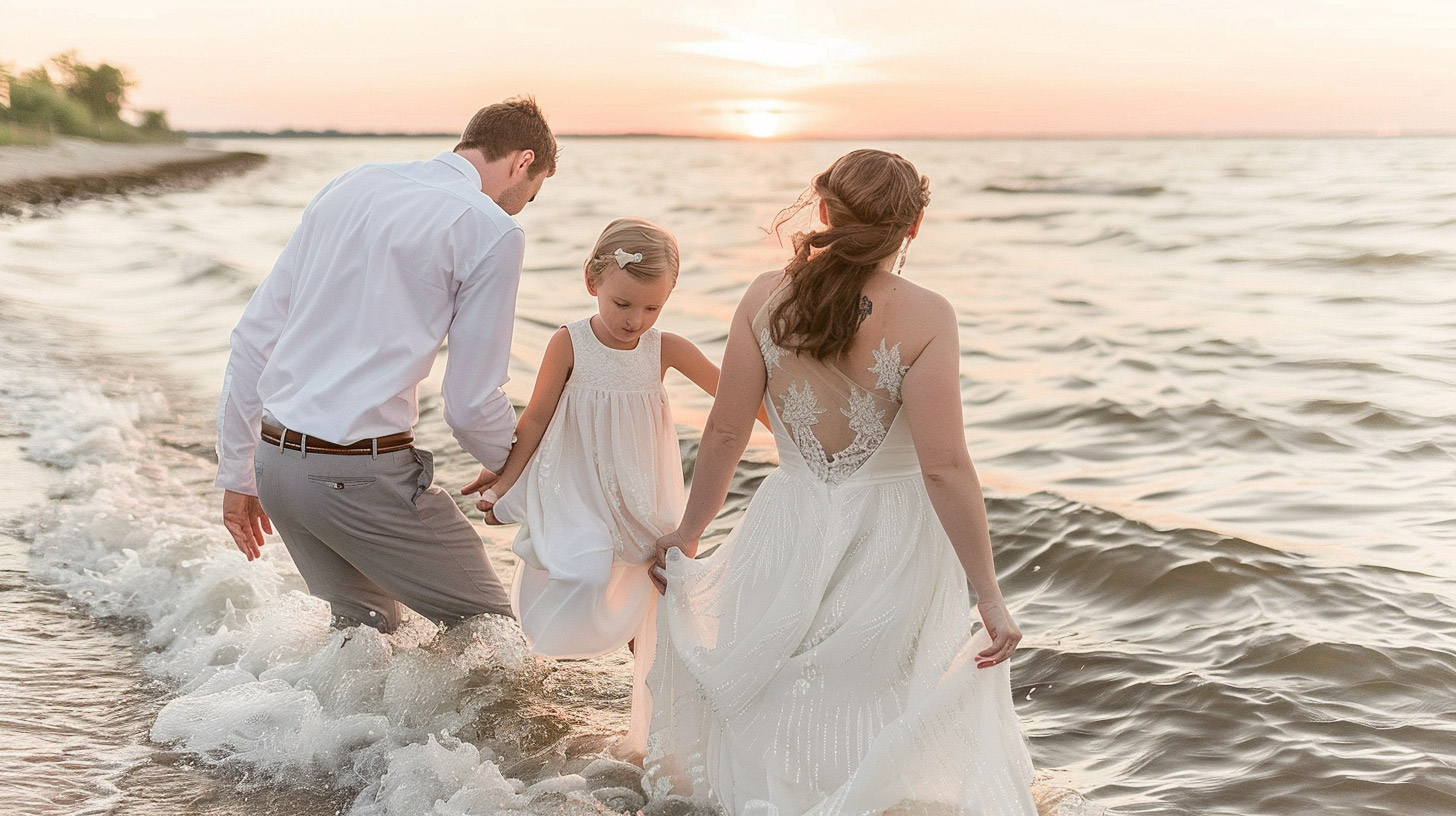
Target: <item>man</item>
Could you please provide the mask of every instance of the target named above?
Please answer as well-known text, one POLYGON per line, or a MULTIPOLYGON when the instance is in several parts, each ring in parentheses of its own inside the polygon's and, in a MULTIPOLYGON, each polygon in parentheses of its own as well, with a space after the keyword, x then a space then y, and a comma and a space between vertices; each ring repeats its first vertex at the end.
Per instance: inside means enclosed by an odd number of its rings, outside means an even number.
POLYGON ((432 455, 412 446, 412 428, 418 417, 416 391, 448 335, 450 353, 442 387, 445 419, 461 446, 484 466, 465 493, 492 485, 508 453, 515 415, 500 386, 505 382, 524 247, 523 231, 514 219, 556 169, 556 142, 538 106, 527 97, 488 106, 472 117, 455 149, 427 161, 363 165, 338 177, 316 195, 270 274, 257 289, 234 332, 219 412, 219 487, 225 488, 223 522, 249 561, 259 556, 264 534, 276 526, 311 593, 330 602, 336 627, 364 624, 389 633, 399 624, 401 603, 442 625, 483 613, 511 615, 508 599, 476 533, 445 490, 432 486, 432 455))

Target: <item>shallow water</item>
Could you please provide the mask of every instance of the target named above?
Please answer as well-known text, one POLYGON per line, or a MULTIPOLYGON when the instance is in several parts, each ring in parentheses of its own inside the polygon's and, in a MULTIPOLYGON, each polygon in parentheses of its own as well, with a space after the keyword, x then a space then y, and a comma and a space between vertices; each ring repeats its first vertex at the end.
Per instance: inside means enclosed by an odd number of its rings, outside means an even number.
MULTIPOLYGON (((1011 673, 1049 811, 1087 812, 1078 795, 1121 814, 1449 814, 1456 806, 1456 394, 1456 140, 903 142, 891 145, 931 176, 933 202, 905 274, 946 294, 961 316, 966 437, 987 485, 1002 582, 1027 636, 1011 673)), ((274 156, 265 168, 201 191, 84 204, 0 227, 0 441, 24 452, 27 488, 0 505, 15 543, 0 556, 8 621, 0 646, 13 737, 0 757, 0 801, 35 813, 339 813, 594 812, 593 802, 632 807, 630 769, 598 757, 626 721, 628 656, 558 664, 530 660, 510 633, 485 626, 440 637, 418 618, 393 637, 331 634, 324 605, 306 596, 281 544, 250 565, 228 545, 210 483, 213 406, 232 324, 319 185, 359 161, 426 157, 451 145, 429 140, 304 140, 236 143, 274 156)), ((718 354, 741 287, 784 257, 762 229, 845 144, 568 139, 560 171, 522 216, 529 238, 509 393, 524 400, 549 331, 592 308, 579 282, 581 258, 606 220, 637 213, 673 228, 683 245, 683 276, 661 323, 718 354)), ((473 470, 440 421, 437 378, 422 388, 421 439, 435 450, 442 484, 464 484, 473 470)), ((668 382, 689 462, 709 402, 676 375, 668 382)), ((773 459, 759 436, 715 530, 730 527, 773 459)), ((511 570, 506 537, 487 530, 500 570, 511 570)))

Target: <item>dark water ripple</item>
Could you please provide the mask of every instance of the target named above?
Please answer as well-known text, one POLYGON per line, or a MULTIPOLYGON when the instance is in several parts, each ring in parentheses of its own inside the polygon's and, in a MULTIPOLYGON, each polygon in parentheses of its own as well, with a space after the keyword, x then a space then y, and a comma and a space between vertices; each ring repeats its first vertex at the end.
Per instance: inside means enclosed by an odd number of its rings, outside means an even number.
POLYGON ((1320 801, 1319 812, 1335 814, 1441 813, 1456 805, 1456 739, 1450 726, 1456 711, 1456 603, 1410 590, 1420 577, 1398 571, 1326 567, 1274 549, 1193 529, 1156 530, 1110 513, 1047 496, 994 500, 989 505, 1009 594, 1026 599, 1016 612, 1035 637, 1015 669, 1016 695, 1051 763, 1103 778, 1157 777, 1171 782, 1134 792, 1115 782, 1091 793, 1129 813, 1189 813, 1288 814, 1291 801, 1320 801), (1112 734, 1139 733, 1137 746, 1120 743, 1112 734), (1345 795, 1329 798, 1330 784, 1339 784, 1345 795), (1340 641, 1323 639, 1338 630, 1340 641))

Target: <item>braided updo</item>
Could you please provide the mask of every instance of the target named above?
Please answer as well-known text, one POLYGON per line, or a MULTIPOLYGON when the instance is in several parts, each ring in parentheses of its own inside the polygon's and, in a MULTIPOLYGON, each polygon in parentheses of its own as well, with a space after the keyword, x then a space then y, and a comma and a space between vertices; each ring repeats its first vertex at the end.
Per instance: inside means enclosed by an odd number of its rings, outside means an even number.
POLYGON ((929 181, 904 157, 880 150, 862 149, 844 155, 816 177, 797 203, 779 214, 774 227, 781 228, 796 213, 820 200, 824 203, 829 221, 825 228, 793 235, 794 255, 784 270, 788 281, 785 297, 771 310, 770 331, 774 343, 788 350, 807 354, 817 360, 838 358, 850 349, 861 321, 860 302, 863 286, 884 259, 896 254, 929 200, 929 181))

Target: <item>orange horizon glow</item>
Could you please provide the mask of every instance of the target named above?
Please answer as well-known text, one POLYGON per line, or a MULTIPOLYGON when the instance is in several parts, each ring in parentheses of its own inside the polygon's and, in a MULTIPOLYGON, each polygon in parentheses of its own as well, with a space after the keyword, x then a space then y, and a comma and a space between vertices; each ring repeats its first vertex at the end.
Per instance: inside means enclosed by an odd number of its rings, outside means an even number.
POLYGON ((7 11, 0 32, 0 61, 21 70, 74 47, 84 60, 122 65, 136 81, 130 107, 166 109, 174 127, 193 130, 277 129, 453 133, 482 104, 525 92, 538 99, 557 132, 586 135, 645 133, 754 139, 1045 136, 1456 132, 1456 4, 1435 0, 1351 0, 1336 6, 1317 0, 1150 3, 1146 0, 1046 1, 1034 7, 905 0, 890 13, 869 0, 746 0, 731 7, 699 0, 644 0, 632 9, 566 0, 540 0, 526 16, 461 0, 378 0, 340 10, 336 3, 254 0, 245 6, 185 4, 178 0, 53 0, 7 11))

